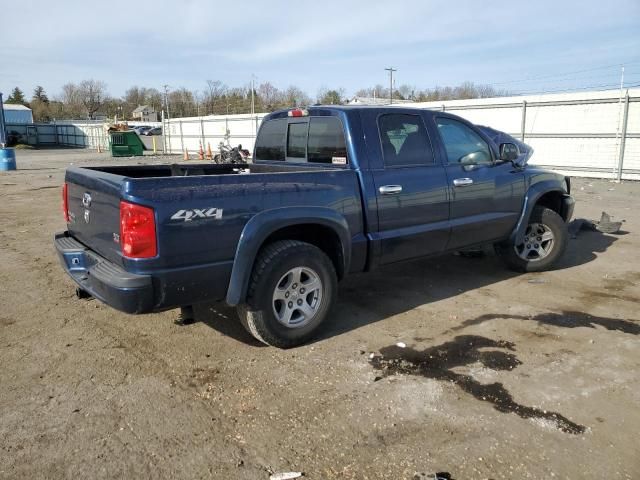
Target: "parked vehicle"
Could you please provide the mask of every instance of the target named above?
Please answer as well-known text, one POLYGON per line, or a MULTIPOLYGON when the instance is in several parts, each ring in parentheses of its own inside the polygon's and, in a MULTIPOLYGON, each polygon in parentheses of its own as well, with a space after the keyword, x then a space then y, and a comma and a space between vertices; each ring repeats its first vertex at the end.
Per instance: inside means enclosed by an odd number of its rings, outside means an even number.
POLYGON ((148 126, 138 126, 133 128, 133 129, 138 135, 142 135, 146 132, 152 129, 154 127, 148 126))
POLYGON ((81 294, 93 296, 122 311, 142 314, 181 306, 185 312, 199 302, 222 300, 236 307, 243 326, 260 341, 279 347, 292 347, 309 339, 329 314, 337 296, 338 281, 350 273, 367 271, 386 265, 492 243, 508 266, 519 271, 547 270, 561 257, 567 244, 567 224, 574 206, 568 177, 525 165, 514 142, 496 144, 479 128, 449 113, 398 107, 320 106, 272 113, 265 118, 257 135, 253 164, 145 165, 68 168, 62 196, 67 229, 54 238, 64 268, 77 283, 81 294))
POLYGON ((224 141, 219 143, 219 153, 215 154, 213 158, 214 162, 219 164, 222 163, 246 163, 251 153, 247 150, 242 148, 242 145, 240 144, 236 147, 232 147, 229 145, 225 145, 224 141))
POLYGON ((162 135, 162 127, 153 127, 155 128, 151 128, 143 132, 142 135, 151 136, 158 135, 162 135))

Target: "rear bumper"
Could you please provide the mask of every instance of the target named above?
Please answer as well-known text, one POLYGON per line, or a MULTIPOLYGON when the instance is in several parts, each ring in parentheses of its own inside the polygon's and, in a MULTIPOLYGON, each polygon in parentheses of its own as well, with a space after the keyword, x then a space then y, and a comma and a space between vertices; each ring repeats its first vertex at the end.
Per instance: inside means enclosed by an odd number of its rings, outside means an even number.
POLYGON ((65 232, 55 234, 54 243, 64 269, 79 286, 96 298, 116 309, 128 313, 144 313, 153 311, 154 303, 152 276, 134 274, 127 272, 118 266, 98 255, 70 236, 65 232))

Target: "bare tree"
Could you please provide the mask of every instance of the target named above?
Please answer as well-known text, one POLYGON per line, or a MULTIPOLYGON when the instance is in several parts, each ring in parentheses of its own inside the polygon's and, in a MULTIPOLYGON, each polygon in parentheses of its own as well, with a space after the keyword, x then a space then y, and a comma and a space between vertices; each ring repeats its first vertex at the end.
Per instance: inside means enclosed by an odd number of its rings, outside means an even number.
POLYGON ((82 115, 84 110, 78 85, 70 82, 62 86, 62 92, 59 98, 60 108, 58 114, 58 118, 80 118, 82 115))
POLYGON ((263 107, 266 111, 271 111, 278 108, 280 93, 278 89, 269 82, 266 82, 261 84, 258 88, 258 94, 262 101, 263 107))
POLYGON ((303 91, 299 88, 295 86, 289 86, 285 92, 283 97, 284 103, 283 107, 297 107, 304 106, 308 105, 312 103, 310 97, 303 91))
POLYGON ((184 87, 174 90, 169 93, 169 103, 171 106, 172 117, 178 117, 197 116, 197 109, 195 99, 193 93, 184 87))
POLYGON ((223 108, 223 97, 226 95, 228 88, 224 83, 218 80, 207 80, 207 86, 204 92, 203 102, 205 110, 204 114, 225 113, 219 109, 223 108))
POLYGON ((104 103, 106 95, 106 83, 92 79, 81 81, 78 87, 79 97, 86 110, 89 119, 93 119, 95 115, 104 103))

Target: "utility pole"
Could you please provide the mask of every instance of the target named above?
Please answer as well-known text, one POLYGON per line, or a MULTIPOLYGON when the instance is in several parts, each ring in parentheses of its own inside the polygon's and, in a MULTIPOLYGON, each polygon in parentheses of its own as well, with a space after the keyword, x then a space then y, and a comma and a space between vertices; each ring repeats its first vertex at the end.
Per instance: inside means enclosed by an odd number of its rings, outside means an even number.
POLYGON ((3 105, 3 95, 0 91, 0 149, 4 149, 7 142, 5 127, 5 119, 3 105))
POLYGON ((163 84, 165 101, 165 105, 167 112, 167 118, 169 119, 171 118, 169 109, 168 94, 169 85, 165 84, 164 86, 163 84))
POLYGON ((252 73, 251 78, 251 114, 254 115, 255 113, 255 108, 254 89, 254 77, 255 77, 252 73))
MULTIPOLYGON (((621 178, 621 162, 618 162, 621 156, 621 147, 624 148, 625 138, 621 138, 621 126, 625 112, 628 107, 628 104, 623 107, 623 100, 624 78, 625 69, 624 64, 621 67, 620 87, 619 104, 619 112, 615 138, 616 146, 616 160, 615 165, 613 168, 613 174, 616 175, 617 181, 619 182, 621 178)), ((626 130, 622 135, 623 137, 626 133, 626 130)), ((627 92, 627 98, 628 96, 628 90, 627 92)), ((625 126, 626 128, 626 121, 625 126)))
POLYGON ((390 87, 389 94, 390 104, 394 103, 393 102, 393 73, 397 71, 397 70, 392 67, 389 67, 384 69, 389 72, 390 78, 390 87))

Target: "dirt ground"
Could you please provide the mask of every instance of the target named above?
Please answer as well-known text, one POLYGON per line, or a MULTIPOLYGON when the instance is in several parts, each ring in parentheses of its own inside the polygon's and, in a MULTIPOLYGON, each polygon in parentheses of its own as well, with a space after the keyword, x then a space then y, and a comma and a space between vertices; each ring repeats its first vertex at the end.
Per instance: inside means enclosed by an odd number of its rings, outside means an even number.
MULTIPOLYGON (((597 219, 603 209, 624 222, 620 236, 582 230, 555 271, 520 275, 507 271, 496 257, 471 258, 452 256, 399 265, 343 281, 336 310, 315 342, 286 352, 256 344, 237 323, 234 310, 218 303, 196 307, 197 323, 185 327, 176 323, 177 311, 141 316, 124 315, 94 300, 77 300, 74 285, 59 265, 52 243, 53 233, 64 229, 59 191, 67 165, 136 162, 141 159, 117 159, 81 150, 18 151, 18 171, 0 174, 0 478, 181 478, 268 479, 271 472, 302 471, 308 479, 414 479, 439 477, 461 479, 640 478, 640 336, 640 235, 640 184, 574 179, 575 217, 597 219)), ((145 156, 144 162, 159 162, 163 159, 145 156)))

